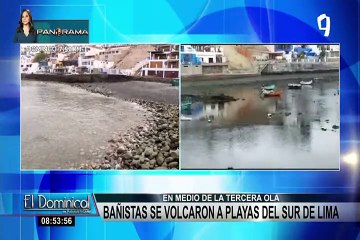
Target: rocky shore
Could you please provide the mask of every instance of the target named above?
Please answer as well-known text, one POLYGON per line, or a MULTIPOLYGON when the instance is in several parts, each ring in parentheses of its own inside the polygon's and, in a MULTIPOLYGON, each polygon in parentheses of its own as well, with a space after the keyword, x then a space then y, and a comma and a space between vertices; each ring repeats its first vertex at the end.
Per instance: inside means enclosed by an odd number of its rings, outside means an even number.
MULTIPOLYGON (((96 170, 109 169, 179 169, 179 109, 178 105, 159 103, 146 100, 130 99, 125 100, 136 103, 140 105, 150 113, 148 118, 143 126, 138 126, 125 132, 119 133, 113 136, 108 142, 108 146, 103 149, 105 156, 100 162, 87 162, 82 164, 77 168, 82 169, 96 170)), ((88 91, 99 93, 108 96, 112 95, 111 91, 105 88, 95 88, 87 88, 88 91)))

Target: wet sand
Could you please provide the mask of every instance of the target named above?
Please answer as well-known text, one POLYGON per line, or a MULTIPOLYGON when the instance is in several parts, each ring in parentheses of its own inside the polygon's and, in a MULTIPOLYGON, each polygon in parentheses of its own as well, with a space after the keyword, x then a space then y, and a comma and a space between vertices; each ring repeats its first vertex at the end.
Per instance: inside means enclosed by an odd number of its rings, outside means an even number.
POLYGON ((137 104, 121 100, 114 97, 107 97, 102 95, 89 92, 83 89, 73 87, 69 85, 60 83, 31 81, 22 81, 21 98, 21 163, 22 169, 70 169, 85 161, 99 161, 105 157, 105 149, 109 139, 114 135, 126 131, 131 128, 144 124, 145 120, 149 114, 144 108, 137 104))

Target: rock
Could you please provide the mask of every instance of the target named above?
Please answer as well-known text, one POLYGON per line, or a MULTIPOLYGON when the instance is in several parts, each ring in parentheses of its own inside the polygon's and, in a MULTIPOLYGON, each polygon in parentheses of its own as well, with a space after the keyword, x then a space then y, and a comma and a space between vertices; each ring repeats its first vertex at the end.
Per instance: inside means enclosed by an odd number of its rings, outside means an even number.
POLYGON ((131 159, 124 159, 124 161, 123 161, 125 165, 130 165, 131 164, 133 160, 131 159))
POLYGON ((158 130, 161 131, 165 130, 169 127, 168 126, 167 124, 163 124, 159 126, 158 130))
POLYGON ((170 164, 168 163, 175 161, 174 158, 170 157, 168 157, 167 159, 166 157, 166 161, 165 159, 166 163, 170 164))
POLYGON ((129 151, 127 152, 123 155, 123 157, 126 161, 127 160, 131 158, 132 156, 130 152, 129 151))
POLYGON ((131 166, 135 166, 133 167, 138 168, 140 167, 140 160, 134 160, 131 162, 131 166))
POLYGON ((170 152, 170 156, 174 159, 179 159, 179 154, 177 149, 176 151, 172 151, 170 152))
POLYGON ((339 129, 339 126, 335 125, 333 125, 332 128, 335 129, 339 129))
POLYGON ((101 168, 104 169, 111 169, 111 165, 109 164, 103 164, 101 168))
POLYGON ((288 116, 292 114, 290 112, 286 112, 285 115, 286 116, 288 116))
POLYGON ((136 160, 139 160, 140 158, 140 156, 139 155, 135 155, 133 158, 136 160))
POLYGON ((168 168, 177 168, 178 170, 179 163, 177 162, 171 162, 168 164, 168 168))
POLYGON ((323 127, 321 127, 322 132, 323 131, 326 131, 327 129, 323 127))
POLYGON ((167 145, 165 145, 162 149, 163 151, 168 152, 170 149, 171 148, 167 145))
POLYGON ((115 167, 115 169, 121 169, 121 165, 120 164, 116 164, 115 167))
POLYGON ((155 158, 158 154, 159 153, 155 151, 154 153, 153 151, 149 158, 151 159, 155 158))
POLYGON ((154 166, 156 164, 156 160, 154 159, 149 161, 150 166, 154 166))
POLYGON ((164 162, 164 158, 162 153, 161 152, 157 155, 156 160, 157 165, 161 166, 164 162))
POLYGON ((152 148, 146 148, 145 152, 145 156, 150 156, 153 152, 152 148))
POLYGON ((178 148, 178 142, 174 143, 171 143, 170 145, 170 149, 174 149, 173 150, 178 148))
POLYGON ((178 135, 174 134, 173 135, 172 134, 170 138, 173 142, 173 140, 177 140, 178 139, 178 135))
POLYGON ((149 169, 150 168, 150 164, 147 162, 143 164, 142 163, 140 167, 142 168, 140 169, 149 169))
POLYGON ((101 150, 105 150, 105 147, 103 146, 100 147, 101 150))
POLYGON ((80 152, 80 155, 83 156, 85 155, 85 152, 80 152))
POLYGON ((161 166, 159 167, 154 168, 156 169, 163 170, 167 170, 169 168, 161 166))

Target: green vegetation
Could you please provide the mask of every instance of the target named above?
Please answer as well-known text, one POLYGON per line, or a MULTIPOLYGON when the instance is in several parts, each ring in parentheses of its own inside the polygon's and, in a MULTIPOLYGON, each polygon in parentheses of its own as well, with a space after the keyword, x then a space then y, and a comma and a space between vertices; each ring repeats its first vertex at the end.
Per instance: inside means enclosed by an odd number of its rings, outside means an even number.
POLYGON ((299 59, 305 59, 306 54, 305 53, 303 50, 302 52, 297 55, 299 59))
POLYGON ((319 55, 319 57, 322 61, 324 59, 326 54, 326 50, 325 46, 321 46, 321 51, 319 55))
POLYGON ((43 52, 40 52, 36 54, 34 58, 33 62, 39 62, 46 59, 48 56, 47 54, 43 52))

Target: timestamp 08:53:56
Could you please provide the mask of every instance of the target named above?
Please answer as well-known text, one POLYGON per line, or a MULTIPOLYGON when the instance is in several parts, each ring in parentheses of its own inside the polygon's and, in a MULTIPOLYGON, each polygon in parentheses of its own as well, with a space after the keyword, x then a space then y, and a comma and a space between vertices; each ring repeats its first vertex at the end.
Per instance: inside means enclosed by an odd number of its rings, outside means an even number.
POLYGON ((75 226, 75 216, 37 216, 37 220, 38 226, 75 226))

